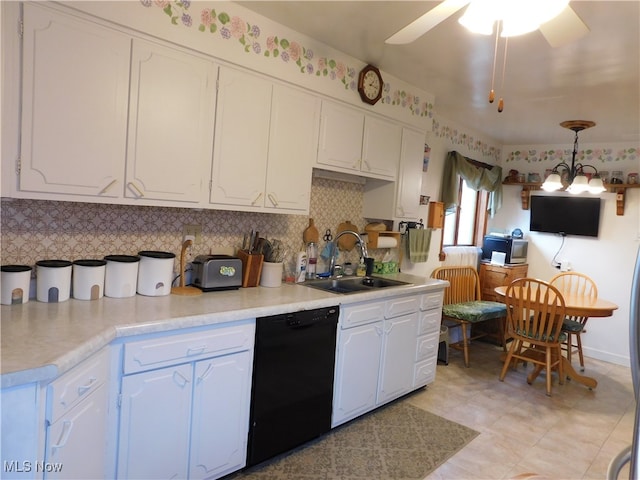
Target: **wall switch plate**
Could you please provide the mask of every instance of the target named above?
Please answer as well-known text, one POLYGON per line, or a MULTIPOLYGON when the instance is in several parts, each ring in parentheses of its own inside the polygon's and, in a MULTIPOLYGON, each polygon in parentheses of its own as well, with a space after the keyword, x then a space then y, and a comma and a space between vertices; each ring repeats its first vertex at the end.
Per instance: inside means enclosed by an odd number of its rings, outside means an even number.
POLYGON ((194 244, 200 243, 202 234, 202 225, 183 225, 183 242, 189 239, 192 239, 194 244))

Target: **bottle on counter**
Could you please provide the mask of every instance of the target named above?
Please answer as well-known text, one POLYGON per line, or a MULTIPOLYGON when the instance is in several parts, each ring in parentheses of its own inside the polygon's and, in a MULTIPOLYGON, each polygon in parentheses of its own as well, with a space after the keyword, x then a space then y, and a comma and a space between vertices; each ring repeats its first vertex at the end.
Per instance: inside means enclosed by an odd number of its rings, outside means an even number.
POLYGON ((306 274, 307 260, 307 256, 306 252, 302 251, 297 254, 296 260, 295 275, 295 282, 300 283, 304 282, 306 274))
POLYGON ((318 252, 317 244, 314 242, 309 242, 306 247, 307 266, 306 269, 306 279, 310 280, 315 279, 316 275, 316 271, 318 252))

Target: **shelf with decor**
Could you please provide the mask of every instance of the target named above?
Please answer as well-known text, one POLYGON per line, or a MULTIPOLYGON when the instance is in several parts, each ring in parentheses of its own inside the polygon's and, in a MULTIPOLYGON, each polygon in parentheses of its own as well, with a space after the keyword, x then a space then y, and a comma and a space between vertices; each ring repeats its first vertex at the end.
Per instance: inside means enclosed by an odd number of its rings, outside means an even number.
MULTIPOLYGON (((640 188, 640 183, 632 184, 627 183, 619 184, 604 183, 607 192, 616 193, 616 214, 620 216, 624 215, 626 190, 630 188, 640 188)), ((522 209, 527 210, 529 209, 530 197, 530 192, 541 189, 542 182, 527 182, 503 181, 503 185, 513 185, 522 187, 521 195, 522 209)))

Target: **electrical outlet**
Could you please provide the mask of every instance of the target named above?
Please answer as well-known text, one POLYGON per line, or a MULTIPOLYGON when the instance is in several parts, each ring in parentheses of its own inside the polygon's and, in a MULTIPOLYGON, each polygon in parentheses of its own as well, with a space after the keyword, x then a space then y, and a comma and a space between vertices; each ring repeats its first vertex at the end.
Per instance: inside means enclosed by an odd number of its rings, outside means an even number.
POLYGON ((183 242, 188 239, 192 239, 194 244, 198 244, 201 240, 202 230, 202 225, 183 225, 183 242))

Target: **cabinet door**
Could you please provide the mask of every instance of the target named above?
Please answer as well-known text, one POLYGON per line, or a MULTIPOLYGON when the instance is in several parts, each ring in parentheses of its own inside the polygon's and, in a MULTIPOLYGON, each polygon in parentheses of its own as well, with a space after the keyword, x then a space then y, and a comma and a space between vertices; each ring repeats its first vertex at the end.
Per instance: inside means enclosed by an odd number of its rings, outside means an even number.
POLYGON ((249 351, 197 362, 195 367, 190 467, 189 479, 201 479, 220 476, 242 468, 246 462, 246 446, 249 422, 249 400, 251 384, 251 353, 249 351))
POLYGON ((105 478, 106 427, 108 398, 107 387, 103 384, 54 423, 47 428, 45 462, 51 465, 51 471, 45 471, 45 478, 78 479, 105 478))
POLYGON ((324 166, 339 167, 339 171, 359 172, 362 152, 362 140, 364 124, 364 114, 354 109, 329 102, 323 100, 320 124, 320 133, 317 157, 317 165, 320 169, 324 166))
POLYGON ((425 137, 423 132, 402 128, 402 135, 401 159, 397 184, 396 207, 396 216, 403 218, 415 218, 419 217, 420 198, 422 183, 422 173, 424 153, 425 137))
POLYGON ((24 7, 24 23, 23 86, 20 189, 25 191, 106 197, 122 197, 123 188, 129 73, 130 38, 88 21, 84 21, 26 3, 24 7))
POLYGON ((221 67, 219 74, 219 84, 216 113, 216 120, 210 201, 215 204, 251 207, 263 207, 264 198, 269 136, 272 84, 257 76, 221 67))
POLYGON ((412 314, 391 319, 385 320, 379 383, 378 387, 377 404, 383 404, 408 392, 412 389, 415 358, 416 352, 416 340, 418 328, 418 312, 412 314))
POLYGON ((288 211, 309 212, 312 168, 316 153, 318 140, 320 107, 320 100, 316 97, 297 90, 275 84, 273 91, 271 114, 265 208, 270 209, 288 211))
POLYGON ((400 156, 402 140, 402 128, 398 125, 380 118, 367 116, 365 119, 362 152, 361 171, 366 174, 378 177, 384 177, 390 180, 395 180, 398 174, 398 167, 400 160, 400 156))
POLYGON ((333 405, 332 427, 339 425, 374 408, 376 404, 376 394, 380 361, 380 353, 382 342, 382 321, 374 323, 339 331, 333 405))
POLYGON ((124 377, 122 381, 120 429, 119 435, 118 478, 152 479, 165 478, 187 478, 191 402, 192 394, 192 363, 141 373, 124 377))
POLYGON ((207 198, 204 194, 207 188, 212 155, 215 102, 216 67, 209 60, 149 42, 135 40, 133 46, 125 196, 134 198, 198 203, 207 198))

